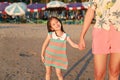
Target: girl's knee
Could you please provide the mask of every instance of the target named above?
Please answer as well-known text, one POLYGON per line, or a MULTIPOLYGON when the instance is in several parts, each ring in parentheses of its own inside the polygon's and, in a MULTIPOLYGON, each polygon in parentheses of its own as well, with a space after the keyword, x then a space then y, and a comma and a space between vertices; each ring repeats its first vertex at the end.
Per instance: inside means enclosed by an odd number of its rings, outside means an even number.
POLYGON ((56 75, 58 76, 62 76, 62 72, 61 69, 56 69, 56 75))
POLYGON ((47 71, 46 70, 46 75, 51 75, 51 70, 47 71))
POLYGON ((57 77, 58 76, 62 76, 62 73, 60 72, 56 72, 57 77))

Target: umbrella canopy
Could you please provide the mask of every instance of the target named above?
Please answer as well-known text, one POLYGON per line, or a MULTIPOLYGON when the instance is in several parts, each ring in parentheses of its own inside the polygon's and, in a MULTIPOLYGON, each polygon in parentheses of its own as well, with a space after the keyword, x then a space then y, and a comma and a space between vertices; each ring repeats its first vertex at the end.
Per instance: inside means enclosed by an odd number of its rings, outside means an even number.
POLYGON ((83 3, 71 3, 69 4, 68 4, 66 9, 69 10, 78 10, 85 9, 85 7, 81 4, 83 3))
POLYGON ((82 5, 85 6, 83 7, 87 9, 90 5, 90 2, 82 2, 82 5))
POLYGON ((5 12, 9 15, 17 16, 21 16, 24 15, 27 10, 27 7, 25 3, 19 2, 17 3, 15 3, 11 4, 5 8, 5 12))
POLYGON ((38 12, 39 11, 47 9, 46 8, 46 4, 34 3, 36 4, 29 4, 27 7, 27 11, 34 12, 38 12))
POLYGON ((5 8, 11 3, 5 2, 0 2, 0 13, 4 13, 5 8))
POLYGON ((52 1, 48 3, 47 4, 47 8, 66 8, 66 4, 64 2, 58 1, 52 1))

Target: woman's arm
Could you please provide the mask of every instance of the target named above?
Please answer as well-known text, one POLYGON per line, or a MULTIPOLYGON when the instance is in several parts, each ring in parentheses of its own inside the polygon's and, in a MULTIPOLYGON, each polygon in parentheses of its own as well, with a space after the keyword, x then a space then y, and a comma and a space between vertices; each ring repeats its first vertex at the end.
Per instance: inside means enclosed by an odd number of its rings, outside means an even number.
POLYGON ((71 40, 70 37, 67 37, 67 40, 71 46, 75 48, 79 48, 78 45, 71 40))
POLYGON ((80 36, 79 49, 82 50, 85 48, 85 44, 84 37, 87 31, 90 26, 92 19, 93 21, 94 15, 94 9, 90 8, 89 7, 86 13, 84 23, 82 27, 82 30, 80 36))
POLYGON ((92 19, 93 21, 94 15, 94 10, 92 8, 88 8, 87 12, 86 13, 84 23, 82 27, 82 31, 80 37, 80 38, 84 38, 85 35, 87 31, 90 26, 92 19))

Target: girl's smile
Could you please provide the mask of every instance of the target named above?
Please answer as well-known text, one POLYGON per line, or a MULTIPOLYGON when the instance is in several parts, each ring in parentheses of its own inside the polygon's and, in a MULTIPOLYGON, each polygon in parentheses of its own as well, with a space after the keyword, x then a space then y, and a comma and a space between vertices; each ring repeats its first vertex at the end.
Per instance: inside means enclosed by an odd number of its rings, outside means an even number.
POLYGON ((61 24, 58 20, 54 19, 52 19, 51 24, 51 26, 52 30, 56 31, 61 30, 61 24))

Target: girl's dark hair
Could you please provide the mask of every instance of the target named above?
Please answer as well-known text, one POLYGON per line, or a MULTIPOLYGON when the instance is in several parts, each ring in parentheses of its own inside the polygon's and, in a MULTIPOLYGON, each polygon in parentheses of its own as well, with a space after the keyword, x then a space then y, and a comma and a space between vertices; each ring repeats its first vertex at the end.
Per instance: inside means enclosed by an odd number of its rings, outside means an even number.
POLYGON ((61 20, 56 17, 53 16, 49 18, 47 24, 48 33, 49 32, 53 32, 53 30, 51 30, 51 20, 54 19, 55 19, 59 21, 61 25, 61 31, 65 32, 63 28, 63 24, 62 24, 61 20))

